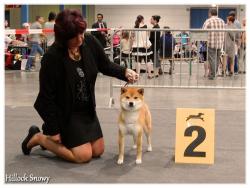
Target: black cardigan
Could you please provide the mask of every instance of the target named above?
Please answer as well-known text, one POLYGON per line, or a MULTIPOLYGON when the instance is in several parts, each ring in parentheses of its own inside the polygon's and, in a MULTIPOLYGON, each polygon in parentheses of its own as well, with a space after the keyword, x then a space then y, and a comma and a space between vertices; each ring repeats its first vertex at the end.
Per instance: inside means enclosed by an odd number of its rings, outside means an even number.
MULTIPOLYGON (((54 43, 44 55, 41 61, 41 67, 39 75, 40 88, 38 96, 35 102, 34 106, 44 122, 43 129, 44 134, 49 135, 55 135, 62 132, 66 126, 72 110, 72 106, 74 99, 74 89, 73 71, 72 67, 67 60, 67 49, 60 47, 54 43)), ((80 47, 82 58, 83 56, 85 73, 92 100, 92 106, 91 110, 95 113, 95 84, 98 71, 109 76, 116 77, 122 80, 127 81, 125 74, 126 69, 114 63, 110 62, 99 42, 98 42, 96 38, 89 34, 85 34, 84 44, 80 47)))
MULTIPOLYGON (((160 36, 161 32, 159 31, 151 31, 150 34, 150 35, 149 39, 152 44, 151 49, 154 53, 155 42, 156 40, 156 50, 157 52, 160 48, 160 36), (156 39, 155 36, 155 32, 156 32, 156 39)), ((160 27, 158 24, 153 27, 155 29, 159 29, 160 27)))

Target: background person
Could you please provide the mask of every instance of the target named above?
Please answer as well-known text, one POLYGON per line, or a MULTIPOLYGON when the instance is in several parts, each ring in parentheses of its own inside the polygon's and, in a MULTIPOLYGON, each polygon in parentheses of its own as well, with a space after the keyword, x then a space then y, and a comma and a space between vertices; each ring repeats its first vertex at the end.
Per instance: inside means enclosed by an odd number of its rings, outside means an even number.
POLYGON ((184 57, 184 58, 188 57, 189 53, 188 51, 189 35, 186 31, 182 31, 181 33, 176 36, 179 37, 180 37, 181 45, 181 51, 184 53, 182 53, 184 57))
MULTIPOLYGON (((50 12, 48 18, 48 22, 45 22, 44 27, 44 29, 50 29, 54 30, 54 26, 56 17, 56 13, 54 12, 50 12)), ((47 47, 48 48, 54 43, 55 39, 54 33, 53 32, 51 33, 46 33, 47 47)))
MULTIPOLYGON (((92 31, 91 33, 97 38, 102 45, 104 49, 106 46, 106 37, 108 32, 106 31, 92 31)), ((98 28, 100 29, 107 28, 107 23, 103 21, 103 14, 99 13, 97 15, 97 22, 95 22, 92 26, 92 28, 98 28)))
MULTIPOLYGON (((25 43, 28 43, 29 41, 28 35, 26 34, 22 34, 22 38, 25 43)), ((30 24, 26 22, 22 24, 23 28, 28 30, 29 28, 30 30, 30 24)))
MULTIPOLYGON (((210 71, 209 70, 210 76, 209 74, 209 79, 214 80, 217 73, 219 63, 220 59, 220 53, 223 46, 224 40, 224 32, 215 32, 211 31, 213 32, 208 32, 208 59, 210 71)), ((223 29, 225 28, 225 24, 223 20, 217 16, 217 9, 215 8, 211 8, 209 11, 209 17, 205 22, 203 25, 203 29, 223 29)))
MULTIPOLYGON (((31 34, 29 37, 30 44, 31 46, 31 50, 26 66, 26 71, 33 71, 35 69, 35 65, 33 63, 34 58, 35 60, 35 56, 38 52, 41 56, 44 54, 44 51, 41 46, 42 38, 40 38, 46 36, 43 34, 31 34)), ((42 29, 42 25, 44 22, 44 18, 40 16, 37 16, 35 22, 31 24, 30 29, 42 29)))
MULTIPOLYGON (((146 69, 148 74, 148 78, 150 79, 153 78, 152 72, 153 68, 153 67, 150 61, 150 55, 153 54, 153 53, 150 48, 152 44, 151 43, 148 36, 147 31, 136 31, 133 35, 132 55, 135 57, 136 63, 136 71, 139 75, 140 73, 140 68, 142 61, 144 61, 146 65, 146 69)), ((134 28, 147 28, 147 26, 144 22, 144 18, 142 15, 138 15, 136 20, 134 28)))
MULTIPOLYGON (((158 74, 163 74, 163 70, 162 72, 160 61, 159 58, 160 40, 160 36, 161 32, 159 31, 152 31, 151 30, 149 39, 152 45, 151 46, 151 51, 154 53, 151 56, 151 58, 155 65, 154 68, 155 68, 154 73, 155 77, 156 76, 157 78, 158 74)), ((158 15, 153 15, 150 21, 153 26, 153 29, 158 29, 160 28, 159 23, 159 21, 161 17, 158 15)))
POLYGON ((121 53, 121 57, 122 61, 126 62, 125 63, 125 66, 131 68, 132 68, 131 59, 132 43, 132 39, 131 41, 130 35, 128 31, 123 31, 122 34, 122 38, 120 42, 121 53))
MULTIPOLYGON (((239 68, 239 64, 240 48, 240 43, 236 43, 238 44, 235 44, 235 51, 234 66, 234 70, 235 74, 238 74, 239 68)), ((230 11, 228 16, 232 16, 234 19, 235 20, 234 23, 236 29, 241 29, 241 24, 239 20, 237 19, 236 12, 234 11, 230 11)), ((239 34, 238 36, 240 36, 239 34)))
MULTIPOLYGON (((229 76, 232 76, 234 73, 234 66, 235 60, 234 62, 235 56, 235 46, 237 42, 236 39, 240 37, 236 36, 238 35, 238 32, 235 32, 229 31, 225 33, 225 51, 227 58, 229 62, 229 76)), ((227 19, 227 23, 225 27, 227 29, 237 29, 234 23, 235 19, 233 16, 228 16, 227 19)))
MULTIPOLYGON (((172 34, 171 35, 171 31, 165 31, 161 37, 160 40, 160 56, 162 59, 166 59, 165 58, 169 59, 170 64, 169 73, 171 76, 174 67, 173 66, 173 53, 176 43, 176 42, 172 34)), ((165 25, 164 29, 170 29, 170 27, 166 26, 165 25)))
MULTIPOLYGON (((239 73, 241 74, 246 72, 245 56, 246 54, 246 31, 245 31, 241 33, 241 43, 240 47, 239 62, 239 73)), ((242 29, 246 29, 246 20, 245 17, 242 21, 242 29)))

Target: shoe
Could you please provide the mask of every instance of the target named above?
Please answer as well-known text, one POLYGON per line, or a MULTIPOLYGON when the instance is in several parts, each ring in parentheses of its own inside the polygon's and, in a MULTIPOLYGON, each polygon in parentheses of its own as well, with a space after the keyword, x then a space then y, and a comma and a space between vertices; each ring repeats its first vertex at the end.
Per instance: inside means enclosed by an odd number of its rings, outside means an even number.
POLYGON ((31 151, 32 150, 28 148, 27 145, 31 138, 36 134, 40 132, 40 129, 36 126, 34 125, 30 127, 29 130, 27 137, 23 140, 22 145, 22 151, 24 155, 29 155, 31 151))
POLYGON ((245 74, 247 72, 245 71, 239 71, 238 74, 245 74))
POLYGON ((209 76, 208 79, 211 80, 215 80, 215 77, 211 76, 209 76))

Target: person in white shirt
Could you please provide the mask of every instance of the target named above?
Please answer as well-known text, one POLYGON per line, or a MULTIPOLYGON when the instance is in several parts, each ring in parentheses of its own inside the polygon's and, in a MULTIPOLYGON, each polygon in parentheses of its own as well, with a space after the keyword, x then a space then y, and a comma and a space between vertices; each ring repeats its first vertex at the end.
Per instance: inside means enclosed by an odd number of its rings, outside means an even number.
MULTIPOLYGON (((27 43, 28 41, 28 35, 26 34, 22 34, 22 36, 23 42, 27 43)), ((22 25, 24 29, 29 29, 30 28, 30 24, 26 22, 27 23, 23 23, 22 25)))
MULTIPOLYGON (((54 31, 54 26, 56 17, 56 13, 52 12, 50 12, 48 18, 48 23, 47 21, 44 25, 44 29, 53 29, 54 31)), ((48 48, 53 44, 55 40, 54 33, 48 33, 46 34, 47 44, 47 48, 48 48)))
MULTIPOLYGON (((26 71, 33 71, 34 69, 33 60, 35 55, 38 53, 42 56, 44 54, 44 50, 42 49, 40 45, 41 45, 41 36, 44 36, 44 34, 31 34, 30 37, 31 46, 31 50, 26 66, 26 71)), ((44 18, 40 16, 37 16, 35 22, 31 24, 30 29, 42 29, 42 23, 44 23, 44 18)))
MULTIPOLYGON (((132 35, 133 42, 132 49, 133 47, 132 54, 136 61, 136 71, 139 75, 141 70, 140 67, 143 60, 145 62, 148 75, 148 78, 151 79, 155 76, 152 75, 153 67, 150 61, 150 57, 153 53, 150 47, 151 47, 152 44, 149 39, 149 35, 148 35, 147 31, 137 31, 132 35)), ((144 22, 144 18, 142 15, 138 15, 136 19, 134 28, 142 29, 146 29, 147 27, 147 26, 144 22)))
POLYGON ((130 56, 131 54, 133 41, 131 39, 128 31, 123 31, 122 34, 122 38, 120 42, 121 52, 121 57, 122 55, 121 59, 124 60, 126 68, 127 67, 132 68, 131 63, 130 65, 131 61, 131 56, 130 56))

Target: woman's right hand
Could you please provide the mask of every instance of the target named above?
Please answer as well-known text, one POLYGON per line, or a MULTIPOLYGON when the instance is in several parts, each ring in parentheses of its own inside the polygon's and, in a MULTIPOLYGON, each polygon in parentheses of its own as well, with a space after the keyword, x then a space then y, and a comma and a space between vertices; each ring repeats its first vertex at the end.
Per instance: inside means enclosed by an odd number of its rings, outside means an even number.
POLYGON ((125 76, 128 80, 129 83, 133 83, 137 81, 138 81, 139 77, 139 74, 138 74, 134 71, 132 69, 128 69, 127 67, 126 71, 125 76))

